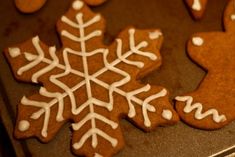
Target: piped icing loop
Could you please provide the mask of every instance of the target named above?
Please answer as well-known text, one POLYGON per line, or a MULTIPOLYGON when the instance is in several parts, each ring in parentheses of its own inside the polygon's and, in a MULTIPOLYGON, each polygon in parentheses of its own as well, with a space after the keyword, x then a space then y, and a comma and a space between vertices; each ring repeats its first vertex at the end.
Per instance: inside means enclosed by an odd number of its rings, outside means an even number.
POLYGON ((210 115, 212 115, 213 121, 217 123, 220 123, 226 121, 226 116, 222 114, 220 115, 218 111, 219 110, 214 109, 210 109, 204 112, 204 113, 202 112, 203 108, 203 105, 200 103, 193 103, 193 97, 189 96, 179 96, 175 98, 177 101, 186 102, 186 104, 184 108, 184 112, 186 113, 190 113, 195 110, 195 114, 194 115, 195 119, 200 120, 205 118, 209 116, 210 115))

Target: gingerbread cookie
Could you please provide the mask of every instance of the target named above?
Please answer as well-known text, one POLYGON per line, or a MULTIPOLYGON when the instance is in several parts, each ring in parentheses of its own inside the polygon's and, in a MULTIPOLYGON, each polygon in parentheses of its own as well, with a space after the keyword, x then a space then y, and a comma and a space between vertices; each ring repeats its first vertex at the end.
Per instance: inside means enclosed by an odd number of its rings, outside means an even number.
POLYGON ((101 4, 105 2, 107 0, 82 0, 89 5, 94 6, 100 5, 101 4))
POLYGON ((89 157, 98 156, 111 156, 117 152, 124 146, 124 142, 119 122, 121 118, 126 118, 140 128, 146 131, 152 130, 158 126, 162 126, 174 124, 179 120, 178 116, 171 105, 168 100, 168 92, 165 88, 158 86, 144 85, 138 80, 161 65, 161 58, 159 50, 161 46, 163 38, 162 34, 160 30, 138 30, 132 27, 123 30, 113 44, 108 47, 103 44, 103 35, 105 28, 105 22, 101 15, 93 13, 81 0, 75 0, 68 12, 58 21, 57 26, 62 42, 62 49, 58 50, 53 46, 49 47, 42 42, 37 36, 23 43, 7 49, 5 54, 10 64, 16 79, 41 85, 39 92, 29 96, 24 96, 18 106, 18 116, 15 129, 15 136, 18 138, 26 138, 34 136, 45 142, 50 141, 64 124, 68 122, 72 122, 72 148, 74 153, 78 155, 84 155, 89 157))
POLYGON ((46 2, 46 0, 15 0, 15 4, 18 9, 22 12, 25 13, 31 13, 39 10, 46 2))
MULTIPOLYGON (((15 0, 15 4, 16 6, 21 12, 26 13, 32 13, 37 11, 41 8, 42 8, 44 4, 45 4, 47 0, 15 0)), ((90 5, 94 6, 99 5, 105 2, 107 0, 82 0, 84 1, 89 5, 90 5)))
POLYGON ((189 9, 193 16, 196 20, 201 19, 206 9, 206 7, 208 0, 185 0, 186 3, 189 9))
POLYGON ((176 104, 176 108, 181 118, 187 123, 193 126, 198 128, 211 130, 220 128, 226 125, 235 119, 235 50, 235 0, 230 0, 227 7, 225 12, 224 17, 225 32, 221 32, 199 33, 193 35, 191 39, 188 43, 188 51, 189 55, 192 59, 206 70, 208 71, 207 74, 196 91, 186 94, 183 96, 176 97, 177 102, 176 104))

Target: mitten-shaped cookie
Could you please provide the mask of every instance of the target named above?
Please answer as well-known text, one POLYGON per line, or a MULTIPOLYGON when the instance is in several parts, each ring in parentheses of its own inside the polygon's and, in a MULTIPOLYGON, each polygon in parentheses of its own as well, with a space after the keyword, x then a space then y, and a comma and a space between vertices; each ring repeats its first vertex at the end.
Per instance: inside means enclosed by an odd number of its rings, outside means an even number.
POLYGON ((207 74, 196 91, 184 95, 176 97, 176 108, 182 120, 191 125, 198 128, 211 130, 221 128, 235 119, 235 5, 235 0, 230 0, 224 14, 224 18, 225 32, 218 32, 198 33, 193 35, 191 39, 188 43, 188 54, 192 59, 206 70, 207 70, 207 74))
POLYGON ((186 3, 194 18, 198 20, 199 19, 201 19, 205 11, 208 0, 185 0, 186 3))

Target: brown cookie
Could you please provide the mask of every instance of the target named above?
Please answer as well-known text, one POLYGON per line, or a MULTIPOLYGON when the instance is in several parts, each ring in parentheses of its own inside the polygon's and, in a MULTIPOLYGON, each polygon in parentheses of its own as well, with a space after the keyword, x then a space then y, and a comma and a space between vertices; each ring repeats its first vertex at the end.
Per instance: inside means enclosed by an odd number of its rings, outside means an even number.
POLYGON ((225 32, 221 32, 199 33, 193 35, 191 39, 188 43, 188 54, 192 59, 206 70, 207 70, 207 74, 196 91, 186 94, 183 96, 176 97, 177 102, 176 104, 176 108, 181 118, 187 123, 193 126, 198 128, 211 130, 220 128, 226 125, 235 119, 235 0, 230 0, 227 7, 225 12, 224 17, 225 32))
POLYGON ((26 13, 31 13, 37 11, 45 4, 47 0, 15 0, 15 4, 16 6, 21 12, 26 13))
MULTIPOLYGON (((44 4, 45 4, 47 0, 15 0, 15 4, 16 6, 21 12, 26 13, 32 13, 37 11, 41 8, 42 8, 44 4)), ((90 5, 94 6, 99 5, 105 2, 107 0, 82 0, 85 2, 89 5, 90 5)))
POLYGON ((90 157, 97 156, 111 156, 117 152, 124 146, 124 142, 119 122, 121 118, 126 118, 140 128, 146 131, 152 130, 158 126, 163 126, 176 123, 179 118, 168 100, 168 92, 165 88, 158 86, 142 85, 139 80, 161 65, 161 58, 159 50, 161 46, 163 38, 162 34, 160 30, 138 30, 132 27, 124 30, 120 33, 114 43, 108 47, 103 44, 103 35, 105 28, 105 22, 101 15, 93 13, 81 0, 75 0, 68 12, 58 21, 57 26, 62 42, 62 47, 59 51, 53 46, 50 47, 41 42, 37 36, 23 43, 7 49, 5 54, 11 66, 16 79, 21 81, 34 83, 41 85, 39 92, 29 96, 24 96, 18 106, 18 116, 15 129, 15 136, 18 138, 26 138, 34 136, 45 142, 50 141, 64 124, 68 122, 72 122, 72 144, 73 152, 78 155, 84 155, 90 157))
POLYGON ((201 19, 203 16, 206 9, 207 4, 208 0, 185 0, 186 3, 191 13, 196 20, 201 19))
POLYGON ((82 0, 89 5, 94 6, 100 5, 101 4, 105 2, 107 0, 82 0))

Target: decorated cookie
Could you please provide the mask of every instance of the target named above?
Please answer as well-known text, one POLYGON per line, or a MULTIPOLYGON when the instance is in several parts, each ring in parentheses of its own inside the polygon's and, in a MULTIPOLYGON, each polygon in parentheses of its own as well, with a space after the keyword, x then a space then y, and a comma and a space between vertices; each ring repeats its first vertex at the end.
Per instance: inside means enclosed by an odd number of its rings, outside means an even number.
POLYGON ((72 148, 74 153, 78 155, 84 155, 90 157, 97 156, 111 156, 117 152, 124 146, 124 142, 119 122, 121 118, 126 118, 140 128, 146 131, 152 130, 158 126, 163 126, 173 124, 177 122, 179 118, 168 100, 168 92, 164 87, 147 85, 141 84, 139 80, 161 65, 161 58, 159 50, 161 46, 163 38, 162 34, 160 30, 138 30, 132 27, 127 28, 120 33, 114 43, 108 47, 103 44, 103 35, 105 28, 105 22, 101 15, 92 13, 89 9, 82 1, 75 0, 68 12, 58 21, 57 26, 62 42, 62 48, 58 50, 55 46, 48 46, 41 41, 38 36, 32 38, 24 43, 9 48, 4 52, 10 64, 16 79, 23 81, 41 85, 39 92, 29 96, 24 96, 18 106, 18 116, 15 129, 15 136, 18 138, 26 138, 35 136, 44 142, 50 141, 64 124, 68 122, 72 122, 72 148))
POLYGON ((189 8, 189 10, 190 10, 192 14, 195 19, 201 19, 206 9, 206 7, 208 0, 185 0, 186 3, 189 8))
POLYGON ((225 12, 224 18, 225 32, 218 32, 202 33, 194 34, 191 39, 188 43, 188 51, 189 55, 192 59, 206 70, 207 70, 207 74, 196 91, 184 95, 176 97, 177 102, 176 104, 176 108, 181 118, 187 123, 198 128, 211 130, 221 128, 235 119, 235 17, 235 9, 234 5, 235 0, 230 0, 225 12))
MULTIPOLYGON (((37 11, 45 4, 47 0, 15 0, 16 7, 22 12, 25 13, 32 13, 37 11)), ((107 0, 82 0, 85 2, 89 5, 94 5, 92 6, 99 5, 105 2, 107 0)))

